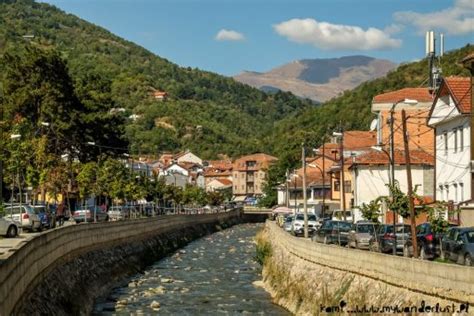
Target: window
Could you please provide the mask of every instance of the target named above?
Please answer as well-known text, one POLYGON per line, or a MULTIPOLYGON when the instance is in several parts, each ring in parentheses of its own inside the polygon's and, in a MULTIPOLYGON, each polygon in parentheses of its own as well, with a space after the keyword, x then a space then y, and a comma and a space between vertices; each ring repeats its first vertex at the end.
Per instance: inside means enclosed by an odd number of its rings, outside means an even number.
POLYGON ((448 151, 448 137, 447 132, 444 132, 443 134, 444 150, 444 154, 447 155, 448 151))
POLYGON ((243 185, 241 185, 241 189, 244 190, 245 190, 245 186, 243 185))
POLYGON ((458 136, 457 129, 453 129, 453 152, 455 153, 457 152, 458 144, 458 136))
POLYGON ((461 202, 464 201, 464 188, 463 183, 459 183, 460 199, 459 201, 461 202))
POLYGON ((460 127, 459 130, 459 149, 461 152, 464 151, 464 136, 463 127, 460 127))
POLYGON ((235 185, 234 188, 234 190, 237 190, 237 185, 235 185))
POLYGON ((350 193, 351 191, 351 182, 350 180, 348 181, 344 181, 344 192, 346 193, 350 193))
POLYGON ((338 180, 334 182, 334 191, 339 192, 340 190, 340 181, 338 180))

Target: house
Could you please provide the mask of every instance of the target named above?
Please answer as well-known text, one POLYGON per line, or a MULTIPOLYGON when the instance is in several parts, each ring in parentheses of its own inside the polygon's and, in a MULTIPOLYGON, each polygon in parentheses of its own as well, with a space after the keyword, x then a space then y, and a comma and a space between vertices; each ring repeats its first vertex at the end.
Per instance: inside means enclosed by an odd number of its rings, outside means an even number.
POLYGON ((233 165, 230 160, 211 160, 204 163, 206 166, 204 172, 205 181, 206 187, 211 181, 222 179, 226 179, 232 181, 232 171, 233 165))
POLYGON ((474 225, 474 209, 463 206, 473 200, 473 166, 471 162, 473 158, 472 154, 471 123, 471 108, 472 88, 470 78, 460 77, 448 77, 443 79, 434 99, 427 123, 435 129, 435 158, 436 200, 448 202, 452 202, 456 208, 461 206, 465 208, 460 215, 461 225, 474 225))
MULTIPOLYGON (((377 144, 377 135, 375 131, 344 131, 342 139, 343 137, 344 177, 344 209, 348 210, 354 208, 353 191, 353 185, 352 174, 349 169, 350 164, 353 158, 372 150, 371 148, 377 144)), ((334 154, 334 159, 337 163, 331 166, 329 172, 331 188, 331 193, 330 197, 332 201, 338 202, 340 204, 339 209, 343 209, 343 200, 341 194, 342 191, 341 184, 342 179, 341 174, 340 139, 334 139, 332 143, 325 144, 325 148, 330 149, 330 154, 334 154)))
POLYGON ((219 191, 227 189, 232 189, 232 181, 227 179, 214 179, 206 185, 206 191, 209 192, 219 191))
POLYGON ((377 95, 372 100, 371 111, 377 115, 376 121, 377 143, 386 146, 387 151, 390 143, 390 111, 394 104, 394 147, 403 150, 403 140, 401 110, 405 109, 407 116, 407 130, 410 137, 410 145, 412 149, 420 148, 431 153, 434 153, 434 131, 432 127, 427 125, 427 120, 433 101, 433 96, 431 92, 428 88, 406 88, 377 95), (414 104, 407 104, 403 102, 408 99, 417 102, 414 104))
POLYGON ((236 160, 233 165, 233 174, 232 176, 234 200, 239 201, 243 201, 248 197, 260 197, 263 193, 262 189, 266 178, 266 173, 271 164, 278 160, 277 158, 263 153, 258 153, 241 157, 236 160))
MULTIPOLYGON (((331 211, 338 208, 338 203, 335 203, 330 200, 330 177, 328 173, 330 169, 336 162, 333 157, 329 152, 324 157, 324 163, 322 154, 316 157, 310 157, 307 159, 306 172, 307 196, 307 209, 318 215, 322 214, 324 200, 325 211, 331 211), (323 179, 323 171, 324 173, 324 182, 323 179)), ((285 205, 296 210, 302 210, 303 204, 303 187, 302 183, 303 173, 303 168, 300 168, 290 175, 286 183, 281 185, 277 188, 278 202, 279 205, 285 205)), ((322 153, 321 148, 319 153, 322 153)))
POLYGON ((175 155, 174 156, 173 158, 176 162, 181 163, 192 163, 197 164, 201 166, 203 165, 203 160, 191 152, 190 151, 186 151, 184 152, 179 153, 175 155))
POLYGON ((175 162, 173 163, 163 169, 163 171, 164 175, 175 174, 181 174, 187 176, 191 175, 190 174, 190 170, 187 169, 187 166, 175 162))
POLYGON ((152 94, 155 100, 162 101, 166 101, 167 97, 168 97, 168 93, 163 91, 153 91, 152 94))
MULTIPOLYGON (((353 207, 356 209, 380 197, 390 195, 388 184, 390 183, 390 160, 387 153, 374 150, 370 150, 364 154, 353 158, 348 167, 352 175, 353 185, 353 207)), ((424 151, 415 149, 410 151, 410 155, 413 184, 413 188, 416 188, 416 193, 426 199, 433 200, 434 190, 434 159, 433 155, 424 151)), ((405 154, 403 150, 396 149, 394 153, 395 171, 395 178, 399 185, 402 192, 406 193, 408 188, 407 179, 405 154)), ((393 216, 391 212, 386 212, 381 221, 391 223, 393 222, 393 216)))

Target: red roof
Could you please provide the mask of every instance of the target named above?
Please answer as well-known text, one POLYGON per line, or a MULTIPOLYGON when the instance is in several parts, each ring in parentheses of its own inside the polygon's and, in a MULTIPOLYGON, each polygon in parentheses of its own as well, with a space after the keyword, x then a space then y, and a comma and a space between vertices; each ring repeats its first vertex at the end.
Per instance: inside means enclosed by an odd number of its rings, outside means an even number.
POLYGON ((218 181, 224 185, 227 186, 232 186, 233 182, 231 180, 227 179, 216 179, 216 181, 218 181))
POLYGON ((234 170, 242 171, 251 170, 258 170, 267 168, 271 165, 270 164, 279 159, 277 159, 277 158, 267 154, 261 153, 255 153, 257 154, 253 154, 241 157, 235 160, 233 167, 234 170), (246 162, 250 162, 251 161, 255 161, 256 163, 255 165, 251 167, 246 165, 246 162))
POLYGON ((461 113, 466 114, 471 113, 471 89, 470 78, 466 77, 457 77, 451 76, 453 77, 448 77, 444 78, 443 83, 445 84, 459 109, 461 113))
POLYGON ((377 139, 376 131, 344 131, 344 151, 353 150, 361 150, 370 149, 370 147, 376 145, 377 139))
MULTIPOLYGON (((390 161, 387 153, 374 150, 371 151, 356 157, 352 160, 351 165, 388 165, 390 161)), ((410 160, 411 164, 416 165, 434 165, 434 156, 431 154, 423 151, 417 150, 410 150, 410 160)), ((400 165, 406 164, 405 156, 405 152, 401 150, 395 150, 395 164, 400 165)))
POLYGON ((402 101, 405 99, 412 99, 416 100, 420 102, 432 102, 433 98, 428 88, 405 88, 398 90, 389 92, 377 95, 373 98, 373 103, 393 103, 402 101))

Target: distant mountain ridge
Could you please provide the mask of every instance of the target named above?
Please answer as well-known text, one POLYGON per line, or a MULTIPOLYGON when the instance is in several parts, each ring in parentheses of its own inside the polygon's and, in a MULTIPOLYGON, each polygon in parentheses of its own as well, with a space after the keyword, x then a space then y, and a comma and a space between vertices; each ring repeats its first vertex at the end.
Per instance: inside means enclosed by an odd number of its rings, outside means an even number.
POLYGON ((309 59, 297 60, 273 69, 267 72, 262 73, 251 71, 245 71, 235 76, 234 79, 265 91, 274 91, 278 90, 289 91, 298 96, 304 98, 308 98, 320 102, 326 101, 338 95, 343 92, 354 88, 363 82, 384 76, 398 65, 390 61, 361 55, 356 55, 337 58, 317 59, 309 59))

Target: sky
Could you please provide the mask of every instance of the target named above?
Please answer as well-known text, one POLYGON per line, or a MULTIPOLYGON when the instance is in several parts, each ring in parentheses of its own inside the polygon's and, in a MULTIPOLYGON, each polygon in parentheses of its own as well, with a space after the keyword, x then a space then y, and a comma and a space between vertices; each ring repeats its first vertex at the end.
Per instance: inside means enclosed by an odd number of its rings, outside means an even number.
POLYGON ((182 66, 198 68, 230 76, 245 70, 262 72, 292 61, 301 59, 330 58, 351 55, 363 55, 386 59, 399 63, 422 59, 425 55, 425 32, 429 30, 445 34, 445 50, 451 50, 474 42, 474 0, 252 0, 43 0, 79 17, 105 28, 119 36, 143 46, 154 53, 182 66))

